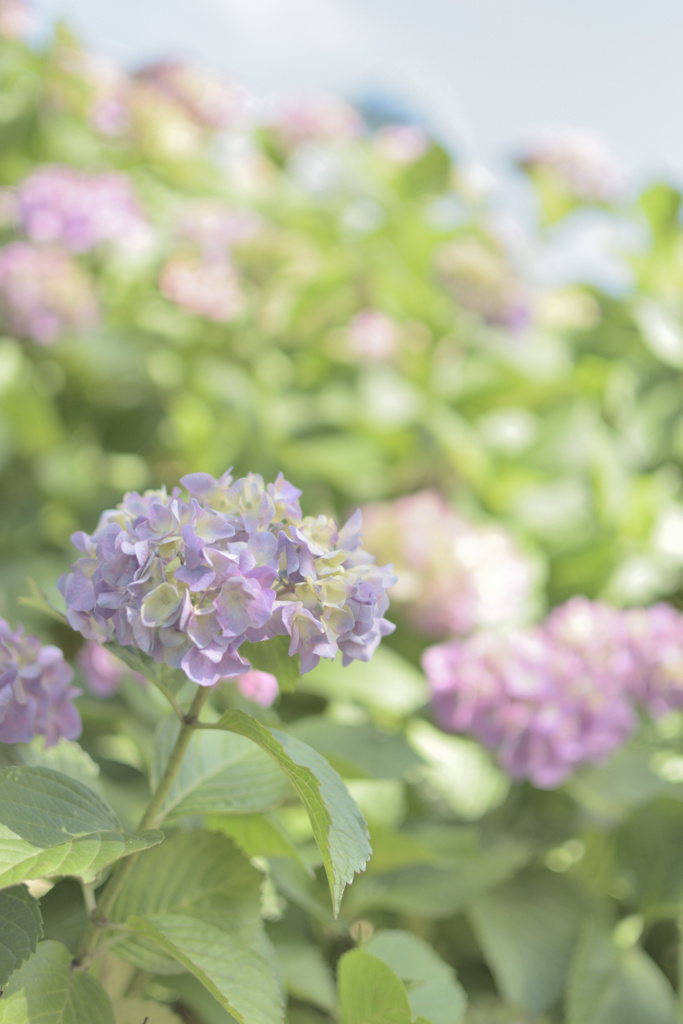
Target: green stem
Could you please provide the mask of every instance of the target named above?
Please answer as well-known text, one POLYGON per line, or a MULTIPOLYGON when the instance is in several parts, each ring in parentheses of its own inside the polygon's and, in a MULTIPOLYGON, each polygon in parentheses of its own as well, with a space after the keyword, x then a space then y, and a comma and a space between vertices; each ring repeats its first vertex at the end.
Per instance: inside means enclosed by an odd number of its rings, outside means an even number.
MULTIPOLYGON (((188 712, 184 716, 175 742, 163 773, 138 826, 139 831, 157 827, 163 819, 162 807, 180 768, 181 764, 194 732, 199 726, 198 717, 210 691, 209 687, 199 687, 188 712)), ((74 961, 75 965, 86 966, 100 939, 110 911, 123 888, 140 853, 136 853, 120 860, 109 879, 99 901, 90 916, 90 921, 85 931, 74 961)))

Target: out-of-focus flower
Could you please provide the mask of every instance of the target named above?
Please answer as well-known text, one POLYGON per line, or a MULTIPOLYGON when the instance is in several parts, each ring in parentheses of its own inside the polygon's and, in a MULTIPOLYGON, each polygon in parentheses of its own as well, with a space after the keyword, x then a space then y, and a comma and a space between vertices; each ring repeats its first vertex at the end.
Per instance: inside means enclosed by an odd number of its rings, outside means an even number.
POLYGON ((242 115, 244 107, 244 90, 232 82, 201 68, 174 61, 164 61, 141 68, 134 77, 156 90, 175 103, 189 120, 198 126, 214 129, 225 129, 235 125, 242 115))
POLYGON ((33 17, 30 5, 24 0, 0 0, 0 38, 13 39, 24 39, 32 29, 33 17))
POLYGON ((273 674, 253 669, 237 678, 238 689, 243 696, 263 707, 270 707, 277 697, 279 690, 277 678, 273 674))
POLYGON ((91 278, 67 253, 60 249, 39 247, 23 242, 14 242, 0 249, 0 320, 5 331, 34 341, 42 345, 50 345, 67 333, 83 333, 95 327, 98 320, 98 305, 91 278))
POLYGON ((183 210, 178 226, 177 233, 179 238, 196 246, 205 261, 209 262, 224 259, 230 248, 234 245, 252 238, 258 233, 262 225, 262 220, 255 212, 247 209, 231 208, 216 200, 208 199, 200 199, 189 204, 183 210))
POLYGON ((591 131, 567 126, 549 126, 536 134, 535 138, 525 146, 519 160, 520 167, 532 172, 541 171, 552 176, 559 185, 573 198, 586 202, 610 203, 622 194, 624 186, 623 176, 615 158, 600 135, 591 131))
POLYGON ((683 706, 683 616, 666 604, 622 610, 578 596, 552 612, 540 627, 510 633, 482 632, 462 642, 443 643, 429 648, 422 657, 437 716, 445 730, 470 733, 496 752, 502 765, 514 780, 527 778, 544 789, 558 785, 582 764, 598 762, 624 742, 636 727, 639 707, 654 716, 683 706))
POLYGON ((417 628, 428 635, 442 637, 465 635, 478 628, 519 622, 523 616, 532 590, 533 574, 531 566, 509 535, 499 526, 473 524, 456 515, 440 495, 432 491, 425 491, 390 502, 371 504, 363 509, 365 545, 379 559, 393 561, 398 578, 393 599, 405 604, 408 617, 417 628))
POLYGON ((531 320, 531 309, 530 298, 522 281, 516 274, 503 254, 475 238, 463 238, 442 247, 436 254, 436 268, 439 279, 463 308, 478 315, 488 324, 502 326, 512 331, 521 330, 528 326, 531 320))
POLYGON ((221 323, 229 322, 239 317, 243 309, 243 297, 237 273, 231 264, 225 259, 205 262, 191 256, 175 256, 168 260, 162 269, 159 282, 160 288, 166 298, 196 314, 221 323))
POLYGON ((277 138, 287 149, 307 141, 346 141, 357 137, 363 130, 364 122, 357 110, 337 96, 321 94, 293 98, 281 104, 267 120, 267 125, 277 138))
POLYGON ((78 663, 86 679, 89 688, 96 696, 105 698, 110 696, 118 690, 124 677, 128 674, 145 686, 146 682, 143 676, 128 669, 126 665, 106 648, 93 641, 87 641, 78 653, 78 663))
POLYGON ((13 632, 5 619, 0 619, 0 743, 30 742, 37 735, 45 736, 45 746, 54 746, 61 738, 76 739, 81 733, 81 720, 72 700, 81 692, 70 686, 74 672, 64 660, 61 650, 51 645, 42 645, 36 637, 24 635, 22 625, 13 632))
POLYGON ((22 182, 17 189, 20 225, 31 240, 40 243, 59 243, 72 252, 79 253, 87 252, 104 243, 130 244, 131 238, 148 232, 148 227, 136 199, 131 181, 125 174, 114 172, 92 175, 69 166, 49 165, 41 167, 22 182))
POLYGON ((426 153, 430 143, 429 138, 424 129, 416 125, 406 124, 387 124, 378 129, 374 136, 375 147, 380 154, 391 162, 400 165, 409 165, 415 162, 426 153))
POLYGON ((360 312, 354 316, 348 326, 348 342, 353 355, 363 360, 372 361, 383 361, 388 360, 395 356, 399 347, 400 333, 399 326, 393 318, 378 310, 367 309, 360 312))
POLYGON ((108 58, 86 52, 72 38, 68 41, 61 39, 51 52, 45 85, 47 102, 53 107, 70 111, 86 121, 97 131, 106 136, 119 137, 130 128, 131 122, 129 107, 130 79, 115 62, 108 58))
POLYGON ((88 639, 102 642, 115 637, 121 645, 137 647, 155 660, 180 668, 198 685, 214 685, 221 679, 244 675, 252 668, 239 651, 243 642, 267 641, 277 635, 290 636, 289 655, 299 654, 302 673, 313 669, 322 658, 333 658, 341 650, 344 665, 354 660, 369 660, 381 639, 394 629, 383 617, 388 605, 386 590, 395 580, 388 566, 378 567, 360 545, 360 516, 359 512, 340 530, 328 517, 302 517, 298 502, 299 492, 281 476, 268 486, 255 474, 233 481, 227 472, 218 480, 202 472, 182 478, 190 497, 183 498, 178 488, 169 496, 165 490, 128 494, 117 508, 103 513, 94 535, 75 533, 71 540, 83 555, 58 582, 66 601, 68 622, 88 639))

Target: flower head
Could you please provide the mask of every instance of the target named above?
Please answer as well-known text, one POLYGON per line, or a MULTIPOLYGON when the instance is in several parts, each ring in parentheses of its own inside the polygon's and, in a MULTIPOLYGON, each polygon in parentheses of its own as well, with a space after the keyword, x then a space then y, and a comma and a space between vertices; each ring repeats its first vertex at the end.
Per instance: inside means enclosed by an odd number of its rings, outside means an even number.
POLYGON ((503 252, 486 244, 475 238, 464 238, 445 245, 437 252, 436 261, 437 275, 458 304, 467 310, 478 315, 488 324, 502 326, 512 331, 523 330, 531 320, 530 298, 522 281, 503 252))
POLYGON ((52 344, 68 332, 83 333, 96 325, 98 317, 98 306, 92 281, 83 269, 64 251, 56 248, 40 248, 24 242, 14 242, 0 249, 0 319, 5 330, 43 345, 52 344))
POLYGON ((5 619, 0 619, 0 743, 30 742, 36 735, 44 735, 46 747, 54 745, 62 738, 75 739, 81 734, 81 719, 72 701, 81 691, 70 687, 74 672, 64 660, 61 650, 54 646, 41 644, 36 637, 24 635, 22 625, 13 632, 5 619))
POLYGON ((541 171, 550 175, 574 198, 586 202, 609 202, 618 198, 623 190, 623 176, 615 158, 599 134, 592 131, 565 126, 549 126, 537 134, 536 138, 527 145, 519 160, 521 166, 531 171, 541 171))
POLYGON ((220 679, 245 675, 252 667, 239 651, 243 642, 262 642, 280 634, 290 636, 289 655, 300 655, 302 673, 314 668, 321 657, 332 658, 341 650, 344 663, 369 659, 383 636, 394 628, 383 617, 388 605, 386 589, 395 581, 388 566, 378 567, 359 545, 358 514, 341 530, 327 517, 303 517, 298 501, 300 492, 282 477, 268 485, 255 473, 234 481, 228 473, 217 479, 203 472, 184 476, 185 497, 177 487, 170 495, 164 490, 128 494, 117 508, 103 513, 94 534, 76 533, 71 540, 83 555, 58 582, 67 604, 67 621, 88 639, 104 642, 115 637, 120 644, 135 646, 154 659, 181 669, 199 685, 215 685, 220 679))
POLYGON ((50 165, 39 168, 18 186, 19 221, 25 233, 32 241, 40 243, 57 243, 74 253, 87 252, 104 243, 128 244, 131 235, 145 233, 148 229, 134 194, 132 183, 125 174, 114 172, 92 175, 69 166, 50 165))
POLYGON ((471 523, 456 514, 436 491, 424 491, 389 502, 371 504, 363 509, 365 544, 378 558, 393 561, 398 577, 394 598, 405 604, 407 615, 416 628, 429 635, 443 637, 467 634, 478 628, 514 623, 522 618, 532 590, 533 575, 530 563, 516 546, 511 536, 498 526, 471 523))
POLYGON ((204 69, 173 61, 163 61, 143 68, 137 72, 136 78, 151 87, 176 104, 190 121, 199 126, 215 129, 224 129, 233 125, 241 114, 244 100, 242 90, 233 83, 217 76, 204 69))

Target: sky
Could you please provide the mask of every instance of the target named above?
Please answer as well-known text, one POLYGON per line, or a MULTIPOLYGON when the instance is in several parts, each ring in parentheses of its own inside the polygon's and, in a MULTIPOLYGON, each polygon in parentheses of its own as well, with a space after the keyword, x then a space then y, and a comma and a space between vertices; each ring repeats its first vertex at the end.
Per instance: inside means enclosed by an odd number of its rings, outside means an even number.
POLYGON ((328 88, 355 98, 371 90, 391 93, 420 110, 441 135, 458 151, 488 162, 512 150, 535 128, 549 124, 568 124, 600 131, 633 178, 672 177, 683 182, 683 63, 680 53, 683 30, 683 4, 674 0, 554 0, 352 0, 32 0, 42 26, 64 17, 92 49, 115 58, 128 67, 170 55, 196 61, 233 74, 258 95, 328 88))

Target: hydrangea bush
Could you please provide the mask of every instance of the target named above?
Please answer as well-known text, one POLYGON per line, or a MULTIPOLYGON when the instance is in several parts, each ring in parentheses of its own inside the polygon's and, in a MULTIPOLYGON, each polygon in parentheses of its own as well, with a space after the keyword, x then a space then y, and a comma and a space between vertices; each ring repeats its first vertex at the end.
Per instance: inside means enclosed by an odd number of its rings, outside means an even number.
POLYGON ((518 224, 493 174, 448 150, 417 117, 370 96, 357 109, 339 96, 252 98, 241 84, 171 59, 129 71, 83 48, 63 25, 39 49, 26 44, 30 10, 22 0, 0 0, 0 467, 0 665, 0 1023, 25 1024, 56 1014, 72 1024, 230 1024, 369 1024, 675 1024, 680 997, 683 708, 681 702, 683 267, 679 188, 663 180, 635 192, 600 139, 574 127, 554 127, 519 145, 508 168, 536 212, 518 224), (591 263, 571 263, 581 241, 591 263))

